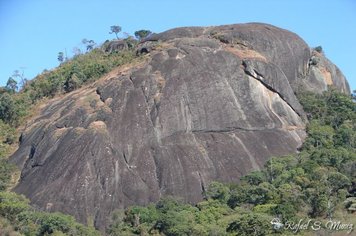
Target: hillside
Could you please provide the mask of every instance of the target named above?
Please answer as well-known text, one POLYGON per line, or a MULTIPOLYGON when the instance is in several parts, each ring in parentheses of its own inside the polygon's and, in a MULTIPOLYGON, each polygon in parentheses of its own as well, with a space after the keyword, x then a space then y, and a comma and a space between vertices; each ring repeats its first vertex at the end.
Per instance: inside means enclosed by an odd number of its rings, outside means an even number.
MULTIPOLYGON (((253 23, 212 27, 190 27, 173 29, 159 34, 154 34, 140 42, 111 42, 104 46, 105 54, 99 48, 84 56, 65 63, 55 70, 41 75, 17 95, 21 99, 29 95, 35 105, 45 97, 55 97, 41 103, 27 121, 20 138, 19 147, 10 160, 21 169, 21 178, 13 191, 25 195, 36 208, 48 211, 60 211, 73 216, 82 223, 92 225, 103 231, 110 224, 111 214, 116 209, 123 209, 133 205, 146 205, 168 196, 178 197, 189 203, 195 204, 203 200, 211 182, 236 183, 244 176, 254 170, 261 170, 272 156, 293 155, 304 148, 308 149, 307 126, 311 114, 324 116, 307 107, 308 103, 296 94, 313 97, 332 86, 336 91, 349 95, 350 89, 346 80, 339 69, 326 58, 321 51, 312 49, 298 36, 291 32, 266 24, 253 23), (41 89, 42 94, 32 88, 41 89)), ((337 131, 346 121, 355 119, 352 114, 336 123, 325 123, 337 131)), ((354 164, 356 159, 352 156, 340 162, 354 164)), ((354 150, 354 143, 344 148, 354 150)), ((237 192, 233 187, 228 191, 237 192)), ((268 181, 262 177, 261 182, 268 181)))

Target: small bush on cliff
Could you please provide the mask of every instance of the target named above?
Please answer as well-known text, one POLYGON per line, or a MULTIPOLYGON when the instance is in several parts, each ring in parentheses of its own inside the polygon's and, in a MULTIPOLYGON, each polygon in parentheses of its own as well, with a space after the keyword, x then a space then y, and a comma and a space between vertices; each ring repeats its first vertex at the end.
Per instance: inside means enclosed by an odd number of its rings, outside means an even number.
POLYGON ((324 52, 323 51, 322 46, 318 46, 314 48, 314 50, 320 53, 324 52))
POLYGON ((140 30, 138 31, 137 31, 134 33, 135 37, 139 40, 145 39, 147 37, 151 34, 153 33, 149 30, 140 30))

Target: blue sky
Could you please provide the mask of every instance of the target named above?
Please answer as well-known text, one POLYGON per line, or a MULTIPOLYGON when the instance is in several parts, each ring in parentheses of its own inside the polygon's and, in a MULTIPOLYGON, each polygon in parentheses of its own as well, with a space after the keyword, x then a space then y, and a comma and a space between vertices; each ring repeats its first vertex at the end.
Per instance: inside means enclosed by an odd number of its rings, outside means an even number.
POLYGON ((154 32, 159 32, 172 28, 182 26, 203 26, 250 22, 265 22, 295 32, 300 36, 312 47, 321 45, 326 54, 343 72, 351 85, 351 89, 356 89, 356 0, 350 0, 254 0, 222 0, 216 1, 206 0, 202 1, 184 0, 177 1, 161 0, 130 0, 123 1, 90 0, 0 0, 0 85, 4 85, 15 69, 23 69, 26 77, 31 79, 44 70, 58 66, 57 55, 59 51, 66 51, 70 56, 74 47, 82 47, 81 42, 82 38, 92 39, 99 44, 108 39, 113 39, 114 35, 109 35, 110 25, 121 25, 124 32, 131 34, 135 31, 141 29, 148 29, 154 32))

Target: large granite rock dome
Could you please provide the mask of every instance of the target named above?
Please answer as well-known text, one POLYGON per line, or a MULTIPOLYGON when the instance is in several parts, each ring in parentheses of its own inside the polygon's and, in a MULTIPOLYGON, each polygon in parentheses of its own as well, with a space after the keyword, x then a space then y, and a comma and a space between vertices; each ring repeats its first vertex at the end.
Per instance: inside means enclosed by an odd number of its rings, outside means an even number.
POLYGON ((119 68, 92 85, 73 92, 61 98, 54 99, 42 108, 41 114, 24 130, 19 148, 11 159, 22 169, 21 179, 14 191, 27 195, 35 206, 51 211, 60 211, 71 214, 84 223, 92 219, 97 227, 102 229, 106 224, 113 210, 135 204, 145 204, 158 200, 161 196, 172 195, 184 198, 187 202, 196 202, 202 199, 202 193, 210 181, 234 182, 253 169, 259 169, 270 157, 294 153, 302 143, 305 136, 305 123, 303 110, 295 95, 295 91, 302 88, 318 92, 326 89, 326 85, 335 85, 340 91, 349 92, 348 84, 341 72, 321 54, 314 51, 296 34, 270 25, 253 23, 213 27, 194 27, 180 28, 153 35, 137 47, 138 53, 148 53, 146 61, 129 67, 119 68))

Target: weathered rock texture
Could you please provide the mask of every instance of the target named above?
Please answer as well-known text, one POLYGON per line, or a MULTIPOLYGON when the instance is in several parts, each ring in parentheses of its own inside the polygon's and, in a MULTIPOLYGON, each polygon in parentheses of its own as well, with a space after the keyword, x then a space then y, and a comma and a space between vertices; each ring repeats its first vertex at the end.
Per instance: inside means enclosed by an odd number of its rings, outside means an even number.
POLYGON ((134 204, 146 204, 166 195, 178 196, 195 203, 203 198, 201 194, 211 180, 226 182, 238 181, 241 176, 253 169, 259 169, 269 157, 294 153, 301 144, 305 135, 303 118, 304 114, 294 92, 302 86, 314 91, 326 89, 326 84, 333 84, 345 93, 349 91, 346 80, 338 69, 320 54, 312 51, 303 40, 293 33, 270 25, 253 23, 247 24, 200 28, 196 27, 175 29, 152 36, 138 47, 138 53, 149 53, 146 62, 125 69, 119 68, 93 85, 71 93, 60 99, 55 99, 43 108, 40 115, 24 131, 19 149, 11 159, 22 168, 21 180, 14 190, 29 197, 33 204, 43 209, 60 211, 71 214, 83 222, 93 221, 97 227, 104 228, 112 210, 134 204), (320 58, 317 64, 311 62, 312 56, 320 58))

